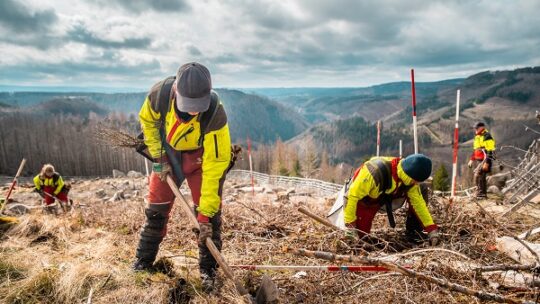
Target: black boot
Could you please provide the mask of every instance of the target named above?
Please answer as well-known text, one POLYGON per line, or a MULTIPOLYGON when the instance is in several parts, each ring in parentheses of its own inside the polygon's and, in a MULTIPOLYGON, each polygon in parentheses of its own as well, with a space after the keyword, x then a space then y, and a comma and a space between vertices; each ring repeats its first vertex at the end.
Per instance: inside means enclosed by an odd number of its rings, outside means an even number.
POLYGON ((159 250, 159 246, 166 233, 166 227, 172 205, 173 204, 170 203, 166 204, 149 204, 148 208, 145 208, 146 222, 141 231, 139 243, 136 252, 136 256, 137 258, 133 265, 133 269, 137 271, 142 270, 151 270, 154 261, 159 250))

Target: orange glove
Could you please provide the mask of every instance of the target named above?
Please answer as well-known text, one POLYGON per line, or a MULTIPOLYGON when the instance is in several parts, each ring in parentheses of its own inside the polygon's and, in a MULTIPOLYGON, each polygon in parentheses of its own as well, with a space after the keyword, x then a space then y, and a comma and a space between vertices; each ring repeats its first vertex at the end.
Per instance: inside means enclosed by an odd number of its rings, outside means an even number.
POLYGON ((486 162, 484 162, 482 166, 482 169, 484 172, 488 172, 489 170, 489 164, 486 162))

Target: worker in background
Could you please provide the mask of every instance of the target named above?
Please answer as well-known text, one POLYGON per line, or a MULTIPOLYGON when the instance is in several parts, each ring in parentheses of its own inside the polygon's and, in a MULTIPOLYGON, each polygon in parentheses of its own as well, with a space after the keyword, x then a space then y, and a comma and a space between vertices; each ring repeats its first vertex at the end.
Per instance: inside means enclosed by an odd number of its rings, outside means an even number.
POLYGON ((492 162, 494 160, 495 140, 485 127, 484 122, 479 122, 474 125, 475 134, 473 146, 473 152, 468 163, 468 167, 471 168, 475 167, 473 180, 476 186, 477 186, 476 197, 481 199, 487 197, 487 174, 491 172, 492 162))
POLYGON ((68 206, 69 202, 68 198, 69 186, 65 184, 63 179, 59 173, 55 172, 55 168, 50 164, 45 164, 38 175, 34 177, 33 181, 35 186, 35 191, 39 193, 44 200, 44 208, 48 213, 57 214, 58 211, 55 199, 59 200, 64 206, 68 206))
POLYGON ((440 238, 437 226, 434 222, 426 205, 427 197, 427 189, 422 189, 419 183, 424 181, 431 175, 432 163, 429 158, 421 154, 414 154, 403 159, 396 157, 374 157, 365 163, 355 172, 346 196, 346 203, 344 211, 344 222, 348 228, 352 228, 348 233, 358 233, 361 237, 370 233, 373 220, 377 212, 382 208, 386 209, 390 226, 395 227, 392 203, 401 200, 402 204, 406 200, 409 206, 406 222, 406 235, 409 240, 416 242, 422 241, 427 237, 431 245, 436 246, 439 242, 440 238))

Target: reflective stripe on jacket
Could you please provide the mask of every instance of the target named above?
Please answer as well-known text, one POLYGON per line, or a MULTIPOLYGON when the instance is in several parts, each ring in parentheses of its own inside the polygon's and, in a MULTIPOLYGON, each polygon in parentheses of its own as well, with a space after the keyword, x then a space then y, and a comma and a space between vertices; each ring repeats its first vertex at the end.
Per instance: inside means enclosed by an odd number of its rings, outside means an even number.
POLYGON ((483 161, 486 154, 491 158, 494 150, 495 150, 495 141, 491 134, 485 129, 483 129, 475 135, 473 146, 474 151, 473 152, 470 159, 472 160, 483 161))
POLYGON ((55 172, 50 178, 45 176, 38 175, 34 177, 33 181, 36 189, 41 190, 45 187, 56 187, 54 191, 54 195, 58 195, 62 189, 64 185, 64 182, 62 178, 59 174, 55 172))
MULTIPOLYGON (((231 158, 231 142, 226 113, 220 101, 214 117, 207 127, 205 135, 201 138, 201 125, 200 121, 201 113, 191 117, 185 121, 179 117, 175 107, 174 93, 169 103, 169 109, 164 120, 165 140, 176 151, 189 151, 204 147, 202 159, 202 181, 200 202, 197 210, 201 214, 208 217, 213 217, 219 210, 221 200, 219 192, 219 183, 229 165, 231 158)), ((160 131, 161 115, 157 106, 157 96, 151 92, 146 98, 140 111, 139 116, 146 144, 151 155, 154 159, 158 159, 165 155, 162 145, 160 131)), ((212 92, 212 98, 220 99, 216 93, 212 92)))
MULTIPOLYGON (((414 183, 410 177, 406 175, 401 166, 401 159, 390 157, 380 157, 387 162, 398 161, 397 166, 392 166, 392 171, 397 170, 397 174, 393 171, 392 185, 384 193, 398 197, 401 189, 405 190, 405 194, 409 202, 422 224, 425 230, 428 231, 436 227, 421 192, 419 184, 414 183)), ((356 174, 348 191, 348 197, 344 211, 344 218, 346 225, 356 221, 356 211, 358 206, 358 202, 362 200, 376 200, 382 195, 382 191, 378 189, 381 185, 376 180, 366 165, 363 165, 356 174)), ((368 162, 374 161, 377 157, 373 157, 368 162)))

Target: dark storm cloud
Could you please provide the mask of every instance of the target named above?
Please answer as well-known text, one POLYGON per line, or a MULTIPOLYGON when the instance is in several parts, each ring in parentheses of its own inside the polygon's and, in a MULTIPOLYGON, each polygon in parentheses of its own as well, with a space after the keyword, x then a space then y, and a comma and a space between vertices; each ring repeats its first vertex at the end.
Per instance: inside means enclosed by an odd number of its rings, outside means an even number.
POLYGON ((33 32, 44 33, 57 22, 58 18, 54 10, 50 10, 33 11, 18 1, 10 0, 2 0, 0 3, 0 24, 16 32, 33 32))
POLYGON ((83 25, 76 25, 69 31, 68 31, 66 39, 77 42, 85 44, 99 47, 104 48, 124 48, 145 49, 150 47, 152 43, 152 39, 148 37, 136 38, 125 38, 120 41, 116 41, 108 39, 100 38, 97 33, 93 33, 87 29, 87 27, 83 25))
POLYGON ((68 61, 56 63, 40 63, 0 66, 0 81, 5 81, 8 76, 10 82, 15 81, 24 82, 41 80, 49 75, 53 76, 60 79, 77 79, 94 80, 102 75, 119 78, 125 77, 126 81, 136 77, 141 77, 150 76, 154 77, 160 73, 160 64, 157 60, 133 65, 106 60, 108 58, 117 59, 107 53, 102 60, 95 58, 95 60, 83 62, 70 62, 68 61))

